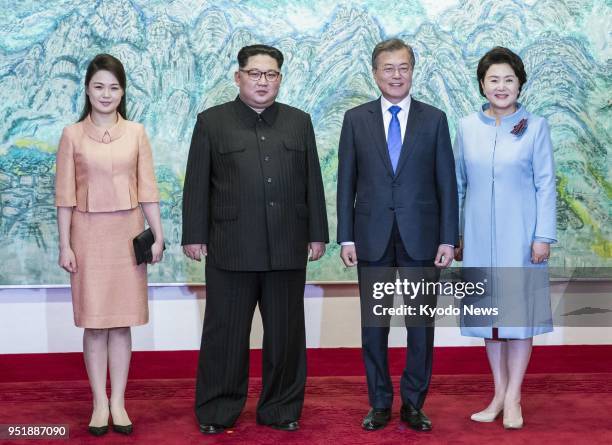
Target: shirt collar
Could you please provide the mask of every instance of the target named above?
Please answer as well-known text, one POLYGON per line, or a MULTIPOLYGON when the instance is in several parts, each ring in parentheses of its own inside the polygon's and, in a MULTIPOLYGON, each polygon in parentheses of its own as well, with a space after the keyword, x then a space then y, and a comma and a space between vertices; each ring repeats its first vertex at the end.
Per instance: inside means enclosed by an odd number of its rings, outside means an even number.
POLYGON ((398 103, 394 104, 389 101, 383 96, 381 94, 381 106, 383 114, 384 115, 388 110, 391 106, 395 105, 399 106, 402 110, 408 112, 410 108, 411 102, 411 97, 412 96, 408 95, 398 103))
POLYGON ((275 123, 278 113, 279 107, 276 101, 260 113, 258 113, 242 101, 238 95, 235 100, 236 109, 241 119, 248 126, 254 126, 260 117, 261 117, 264 122, 271 126, 275 123))
POLYGON ((98 142, 107 144, 119 138, 124 134, 125 128, 125 119, 117 112, 117 121, 111 128, 103 128, 95 125, 91 119, 89 114, 83 122, 85 133, 92 139, 98 142))

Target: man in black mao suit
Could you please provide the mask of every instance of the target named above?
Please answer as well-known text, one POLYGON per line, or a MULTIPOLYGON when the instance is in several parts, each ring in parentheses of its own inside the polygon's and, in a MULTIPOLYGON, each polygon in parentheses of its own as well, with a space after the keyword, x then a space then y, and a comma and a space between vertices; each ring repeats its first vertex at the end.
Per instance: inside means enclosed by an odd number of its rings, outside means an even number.
POLYGON ((197 377, 195 409, 202 433, 218 433, 234 424, 246 401, 248 380, 249 337, 255 306, 259 305, 264 328, 262 390, 257 408, 257 423, 288 431, 297 430, 303 402, 306 374, 304 309, 303 300, 307 259, 317 260, 324 254, 328 231, 323 187, 313 127, 308 114, 290 106, 275 102, 282 79, 281 68, 284 58, 278 49, 263 45, 243 47, 238 54, 239 69, 234 74, 240 95, 233 101, 207 109, 198 115, 188 159, 183 198, 183 250, 189 258, 200 261, 202 255, 206 256, 207 297, 197 377))
MULTIPOLYGON (((346 112, 340 138, 337 198, 337 239, 341 246, 341 258, 347 267, 357 265, 361 283, 367 267, 432 267, 445 268, 452 262, 458 235, 457 193, 453 157, 446 116, 442 111, 411 98, 409 94, 415 61, 412 49, 398 38, 378 43, 372 54, 373 76, 382 94, 380 99, 358 106, 346 112)), ((414 429, 424 431, 431 429, 431 423, 422 410, 431 377, 434 331, 433 326, 409 326, 407 330, 408 356, 400 385, 402 402, 401 419, 414 429)), ((387 355, 389 327, 370 326, 362 321, 362 348, 367 377, 370 409, 362 424, 365 430, 375 430, 386 426, 391 416, 393 388, 388 369, 387 355)), ((361 298, 363 308, 366 296, 362 287, 361 298)))

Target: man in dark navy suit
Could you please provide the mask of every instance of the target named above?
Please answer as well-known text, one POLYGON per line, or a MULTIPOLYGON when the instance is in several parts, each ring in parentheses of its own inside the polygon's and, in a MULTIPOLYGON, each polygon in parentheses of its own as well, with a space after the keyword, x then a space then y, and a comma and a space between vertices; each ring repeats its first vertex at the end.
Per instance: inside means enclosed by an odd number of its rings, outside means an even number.
MULTIPOLYGON (((359 276, 362 283, 365 268, 445 268, 451 264, 458 239, 457 195, 454 162, 446 115, 440 110, 411 98, 410 91, 415 60, 412 48, 399 39, 391 39, 377 44, 372 55, 373 76, 382 94, 381 98, 346 111, 340 138, 337 201, 337 240, 341 245, 341 258, 347 267, 358 265, 359 276)), ((402 403, 401 418, 414 430, 427 431, 431 429, 431 422, 422 410, 431 377, 434 333, 434 326, 413 326, 407 321, 407 361, 400 383, 402 403)), ((371 326, 362 317, 362 346, 367 378, 370 409, 362 424, 364 430, 382 429, 390 420, 393 395, 393 388, 389 373, 387 357, 389 326, 371 326)), ((371 298, 361 289, 361 306, 368 305, 365 298, 371 298)))

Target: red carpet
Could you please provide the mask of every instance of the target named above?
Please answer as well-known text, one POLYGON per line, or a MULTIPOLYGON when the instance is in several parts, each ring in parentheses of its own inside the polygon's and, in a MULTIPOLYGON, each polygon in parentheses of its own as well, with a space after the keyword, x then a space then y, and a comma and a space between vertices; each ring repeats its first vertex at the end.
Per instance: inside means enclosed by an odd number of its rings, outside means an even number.
MULTIPOLYGON (((12 354, 0 355, 0 382, 16 382, 56 380, 78 380, 87 378, 81 353, 53 353, 51 354, 12 354)), ((587 373, 612 372, 612 345, 573 345, 569 346, 536 346, 527 373, 587 373)), ((190 378, 194 377, 197 364, 198 351, 149 351, 147 352, 133 352, 129 379, 147 379, 190 378)), ((308 350, 308 376, 364 376, 364 369, 359 348, 321 348, 308 350)), ((435 347, 433 374, 490 374, 483 347, 435 347)), ((405 361, 405 348, 389 348, 389 362, 392 375, 401 375, 405 361)), ((250 377, 261 377, 261 350, 251 350, 250 377)))
MULTIPOLYGON (((399 421, 399 400, 394 407, 392 423, 382 431, 370 433, 362 431, 359 425, 368 408, 366 389, 358 350, 350 349, 310 350, 307 392, 300 431, 293 433, 279 432, 255 425, 255 407, 261 383, 259 377, 252 378, 247 405, 234 429, 219 436, 204 436, 199 433, 192 409, 193 404, 195 355, 191 351, 135 353, 132 373, 127 392, 127 406, 136 428, 133 435, 125 437, 112 432, 101 438, 93 438, 86 431, 91 401, 80 354, 8 355, 0 356, 0 424, 14 423, 69 424, 71 443, 121 444, 126 443, 172 444, 209 443, 263 444, 280 443, 310 444, 453 443, 459 444, 484 443, 506 444, 523 443, 610 444, 612 439, 612 346, 565 346, 535 348, 531 365, 524 384, 523 407, 525 426, 521 431, 504 431, 500 420, 490 424, 477 424, 469 420, 469 415, 486 404, 492 390, 483 348, 436 348, 436 367, 425 409, 435 425, 432 433, 414 433, 399 421)), ((392 374, 399 375, 403 355, 401 349, 391 351, 392 374)), ((0 443, 15 444, 63 443, 56 441, 11 440, 0 443)), ((254 351, 252 363, 256 366, 260 352, 254 351)), ((400 377, 395 377, 396 395, 400 377)))

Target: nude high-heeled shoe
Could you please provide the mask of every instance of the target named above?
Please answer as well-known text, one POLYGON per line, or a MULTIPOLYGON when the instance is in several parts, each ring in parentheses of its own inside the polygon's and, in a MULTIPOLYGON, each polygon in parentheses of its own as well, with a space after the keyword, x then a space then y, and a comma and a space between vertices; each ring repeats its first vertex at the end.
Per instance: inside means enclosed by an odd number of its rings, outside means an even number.
POLYGON ((524 421, 523 423, 522 411, 520 405, 519 406, 519 417, 515 419, 509 419, 505 414, 506 412, 504 411, 503 425, 505 429, 520 429, 523 427, 524 421))
POLYGON ((503 408, 501 408, 496 412, 484 410, 473 414, 470 417, 472 421, 486 423, 495 421, 495 420, 500 414, 503 410, 503 408))

